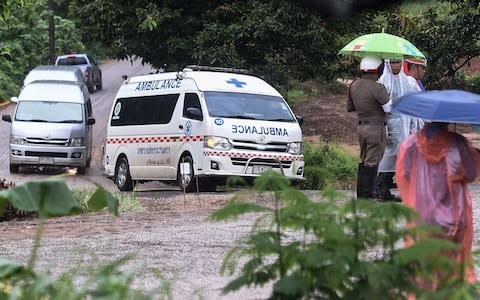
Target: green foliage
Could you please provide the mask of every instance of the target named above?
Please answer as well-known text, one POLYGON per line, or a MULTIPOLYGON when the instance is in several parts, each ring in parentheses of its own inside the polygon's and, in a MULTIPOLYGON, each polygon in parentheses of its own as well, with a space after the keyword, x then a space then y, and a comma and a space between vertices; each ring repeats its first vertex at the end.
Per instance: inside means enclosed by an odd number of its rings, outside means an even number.
MULTIPOLYGON (((46 1, 40 0, 32 0, 28 1, 20 1, 21 5, 9 5, 9 19, 0 22, 0 102, 17 95, 22 85, 25 75, 34 67, 41 64, 49 64, 49 53, 48 22, 49 12, 46 7, 46 1)), ((67 53, 72 50, 81 51, 85 50, 78 31, 73 22, 59 17, 55 17, 56 30, 55 31, 56 49, 57 53, 67 53)))
MULTIPOLYGON (((74 196, 64 181, 56 179, 33 181, 0 192, 0 208, 4 208, 6 202, 16 208, 38 213, 40 219, 29 262, 26 266, 16 262, 0 258, 0 299, 7 299, 126 299, 155 299, 162 294, 166 298, 170 298, 170 285, 165 282, 158 287, 148 292, 139 291, 132 287, 137 270, 121 270, 132 257, 126 256, 103 265, 95 266, 85 274, 78 272, 79 266, 72 267, 77 271, 72 273, 67 272, 62 274, 57 278, 47 273, 35 271, 34 266, 41 239, 46 218, 54 216, 64 216, 78 213, 82 211, 82 206, 77 198, 82 198, 85 210, 90 211, 107 210, 114 215, 118 214, 118 200, 111 194, 101 187, 97 187, 86 200, 78 193, 74 196), (83 281, 83 285, 78 283, 83 281)), ((153 273, 157 278, 162 279, 156 270, 146 269, 153 273)), ((4 212, 0 209, 0 215, 4 212)))
POLYGON ((351 189, 354 185, 356 178, 358 163, 358 159, 340 148, 327 143, 315 144, 304 143, 304 151, 305 170, 304 175, 306 178, 306 182, 302 184, 302 187, 306 189, 322 189, 328 186, 340 189, 351 189))
POLYGON ((166 64, 168 70, 175 70, 188 64, 199 64, 245 68, 252 70, 277 86, 285 88, 289 78, 300 79, 310 78, 319 73, 326 78, 333 78, 332 62, 336 60, 336 52, 332 50, 334 36, 330 32, 321 18, 312 14, 298 1, 228 1, 217 1, 175 2, 169 1, 144 3, 143 1, 83 0, 75 0, 70 7, 72 16, 76 19, 84 34, 83 38, 87 43, 101 41, 107 45, 112 45, 110 52, 113 57, 122 59, 132 56, 139 56, 159 68, 166 64))
POLYGON ((105 193, 106 197, 109 197, 108 201, 112 201, 111 197, 118 199, 118 212, 143 212, 144 208, 138 199, 135 193, 128 193, 114 192, 113 194, 107 193, 111 196, 108 196, 105 190, 82 189, 84 190, 73 190, 72 193, 74 198, 81 204, 84 211, 88 211, 89 204, 87 202, 91 199, 97 199, 96 201, 101 200, 101 197, 94 196, 94 192, 100 192, 105 193))
MULTIPOLYGON (((247 237, 238 242, 237 246, 230 250, 225 257, 221 270, 222 274, 237 276, 224 287, 224 294, 246 287, 272 285, 271 299, 406 299, 408 294, 415 295, 419 299, 473 299, 480 296, 477 289, 454 275, 462 272, 463 267, 441 253, 458 247, 446 240, 424 238, 439 231, 435 227, 421 226, 408 229, 404 225, 417 217, 414 211, 398 203, 377 203, 365 200, 349 200, 339 193, 328 190, 322 193, 322 199, 317 202, 312 201, 301 192, 289 186, 285 178, 274 172, 267 172, 255 180, 255 191, 271 197, 260 204, 265 208, 247 237), (416 285, 416 280, 427 282, 433 278, 439 278, 436 293, 416 285), (416 241, 413 247, 403 248, 399 244, 407 235, 416 241), (449 296, 442 298, 437 295, 449 296)), ((213 220, 222 221, 238 217, 238 199, 211 215, 213 220)), ((244 213, 258 212, 260 208, 256 205, 248 209, 244 213)))
POLYGON ((428 68, 425 79, 428 89, 441 88, 464 88, 464 86, 457 86, 458 81, 454 80, 456 74, 462 66, 466 64, 474 57, 478 56, 480 52, 478 41, 480 38, 480 6, 477 1, 463 0, 461 1, 442 1, 438 3, 426 10, 422 14, 412 18, 416 25, 416 29, 406 33, 406 37, 427 55, 428 61, 428 68))
POLYGON ((455 75, 452 81, 452 85, 468 91, 476 93, 480 93, 480 74, 476 74, 468 75, 461 71, 460 71, 455 74, 455 75))

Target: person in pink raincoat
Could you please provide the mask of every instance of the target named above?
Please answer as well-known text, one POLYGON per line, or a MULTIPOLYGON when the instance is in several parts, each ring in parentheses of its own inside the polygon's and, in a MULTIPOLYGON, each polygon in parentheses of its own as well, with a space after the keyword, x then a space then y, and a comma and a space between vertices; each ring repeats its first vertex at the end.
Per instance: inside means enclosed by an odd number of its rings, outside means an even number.
MULTIPOLYGON (((448 123, 427 123, 421 130, 409 136, 400 146, 396 166, 397 185, 404 205, 412 208, 419 214, 420 222, 441 227, 443 232, 441 236, 459 245, 459 250, 451 252, 452 257, 459 262, 465 263, 466 268, 465 279, 473 283, 476 278, 471 262, 471 253, 473 232, 472 209, 471 197, 468 188, 468 184, 474 181, 480 174, 480 154, 462 135, 448 131, 448 123)), ((406 246, 411 245, 412 241, 406 241, 406 246)))

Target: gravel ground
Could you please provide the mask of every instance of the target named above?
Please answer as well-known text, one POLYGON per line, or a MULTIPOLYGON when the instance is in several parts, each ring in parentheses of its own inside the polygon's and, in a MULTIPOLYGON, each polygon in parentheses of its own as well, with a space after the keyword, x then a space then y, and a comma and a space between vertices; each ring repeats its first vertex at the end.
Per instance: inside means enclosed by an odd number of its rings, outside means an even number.
MULTIPOLYGON (((58 218, 49 220, 45 232, 36 266, 36 270, 49 270, 55 275, 72 268, 78 271, 83 268, 134 253, 134 258, 126 264, 126 269, 137 268, 141 271, 135 282, 136 287, 149 290, 159 285, 160 281, 152 274, 144 271, 148 268, 158 269, 172 284, 172 295, 174 299, 256 299, 265 298, 269 295, 271 287, 252 289, 245 289, 225 295, 221 295, 221 289, 233 278, 219 275, 219 270, 226 251, 249 232, 255 215, 247 215, 235 221, 227 222, 210 222, 205 220, 214 209, 222 206, 232 193, 206 193, 184 196, 178 192, 166 192, 163 198, 141 198, 143 193, 139 193, 139 197, 147 208, 144 213, 126 213, 114 218, 105 213, 92 213, 79 216, 58 218)), ((12 259, 26 264, 30 253, 36 220, 2 222, 0 226, 0 257, 12 259)), ((479 212, 480 186, 475 184, 470 187, 474 201, 474 220, 476 229, 474 239, 475 249, 479 244, 479 212)), ((309 195, 312 200, 318 199, 318 192, 310 192, 309 195)))

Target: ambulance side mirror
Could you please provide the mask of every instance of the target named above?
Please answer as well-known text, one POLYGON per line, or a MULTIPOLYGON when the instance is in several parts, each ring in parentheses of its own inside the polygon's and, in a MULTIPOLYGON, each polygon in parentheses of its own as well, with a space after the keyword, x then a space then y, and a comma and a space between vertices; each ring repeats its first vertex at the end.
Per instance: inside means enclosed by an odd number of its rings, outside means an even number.
POLYGON ((192 107, 188 107, 186 111, 186 117, 189 118, 196 120, 203 120, 203 117, 200 109, 192 107))
POLYGON ((299 125, 301 126, 303 125, 304 117, 299 115, 296 115, 297 120, 299 125))

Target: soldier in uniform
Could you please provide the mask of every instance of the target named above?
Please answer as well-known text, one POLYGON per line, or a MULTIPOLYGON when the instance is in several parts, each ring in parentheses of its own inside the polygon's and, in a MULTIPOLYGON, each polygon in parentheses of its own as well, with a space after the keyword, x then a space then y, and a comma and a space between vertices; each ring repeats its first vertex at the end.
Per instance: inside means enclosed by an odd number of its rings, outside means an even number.
POLYGON ((357 189, 357 198, 372 198, 373 191, 379 163, 382 158, 386 145, 386 130, 385 128, 387 120, 386 113, 390 111, 391 107, 391 101, 388 93, 384 86, 376 82, 380 75, 383 64, 380 58, 373 56, 367 56, 361 59, 360 68, 362 74, 361 78, 351 83, 348 90, 347 112, 357 112, 358 123, 357 130, 360 149, 360 162, 358 166, 357 189))

